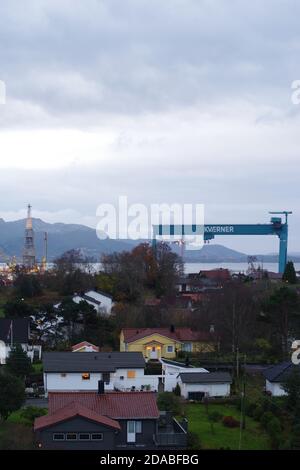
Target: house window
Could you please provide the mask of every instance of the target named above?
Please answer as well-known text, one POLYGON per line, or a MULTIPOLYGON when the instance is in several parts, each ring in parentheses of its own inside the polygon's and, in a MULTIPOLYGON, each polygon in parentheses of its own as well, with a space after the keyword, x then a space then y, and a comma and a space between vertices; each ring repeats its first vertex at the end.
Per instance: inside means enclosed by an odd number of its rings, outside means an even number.
POLYGON ((124 380, 124 376, 120 376, 120 380, 124 380))
POLYGON ((70 441, 74 441, 77 440, 77 434, 75 433, 67 433, 66 436, 66 440, 70 441))
POLYGON ((88 373, 83 373, 82 376, 82 380, 90 380, 90 374, 88 373))
POLYGON ((168 345, 167 348, 167 352, 169 353, 173 353, 174 351, 174 346, 172 345, 168 345))
POLYGON ((54 433, 53 436, 53 440, 56 441, 61 441, 65 440, 65 435, 62 433, 54 433))
POLYGON ((130 379, 134 379, 136 376, 136 371, 129 370, 127 373, 127 378, 130 379))
POLYGON ((80 434, 79 435, 79 440, 85 441, 90 440, 90 434, 86 433, 82 433, 80 434))
POLYGON ((192 352, 192 343, 184 343, 182 347, 182 350, 186 352, 192 352))
POLYGON ((102 380, 106 383, 104 384, 109 384, 110 382, 110 373, 105 372, 105 373, 102 374, 102 380))
POLYGON ((64 378, 68 375, 66 373, 62 373, 59 375, 63 378, 64 378))
POLYGON ((101 433, 93 433, 95 434, 91 434, 91 439, 94 441, 102 441, 103 439, 103 434, 101 433))
POLYGON ((136 421, 135 423, 135 427, 136 433, 142 433, 142 421, 136 421))

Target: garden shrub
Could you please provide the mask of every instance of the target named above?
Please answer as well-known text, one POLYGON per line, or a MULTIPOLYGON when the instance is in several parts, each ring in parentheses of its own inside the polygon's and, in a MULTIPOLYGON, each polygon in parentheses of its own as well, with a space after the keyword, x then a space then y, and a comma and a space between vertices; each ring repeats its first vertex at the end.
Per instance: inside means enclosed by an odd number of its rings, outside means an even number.
POLYGON ((189 431, 187 435, 187 449, 192 450, 200 450, 201 448, 201 442, 197 433, 189 431))
POLYGON ((249 417, 253 417, 254 416, 254 412, 257 406, 258 405, 254 402, 246 402, 245 407, 245 412, 249 417))
POLYGON ((224 416, 222 420, 223 425, 230 428, 235 428, 240 426, 240 422, 232 416, 224 416))
POLYGON ((271 438, 273 448, 277 449, 279 445, 282 440, 282 431, 280 422, 278 418, 277 417, 273 417, 268 423, 266 429, 271 438))
POLYGON ((179 397, 181 396, 181 388, 178 382, 176 385, 176 386, 173 391, 174 394, 179 397))
POLYGON ((271 420, 275 418, 274 414, 272 412, 268 411, 266 412, 264 412, 260 419, 260 422, 263 428, 266 429, 267 429, 268 425, 271 420))
POLYGON ((29 406, 25 408, 20 412, 20 415, 22 419, 22 421, 30 423, 32 425, 33 425, 35 418, 46 415, 47 413, 47 409, 33 406, 29 406))
POLYGON ((255 409, 254 410, 253 414, 253 418, 258 421, 259 421, 264 412, 264 411, 261 405, 257 405, 255 409))
POLYGON ((158 394, 157 405, 160 411, 169 411, 176 415, 177 415, 181 414, 182 408, 180 400, 180 398, 173 393, 171 392, 163 392, 158 394))

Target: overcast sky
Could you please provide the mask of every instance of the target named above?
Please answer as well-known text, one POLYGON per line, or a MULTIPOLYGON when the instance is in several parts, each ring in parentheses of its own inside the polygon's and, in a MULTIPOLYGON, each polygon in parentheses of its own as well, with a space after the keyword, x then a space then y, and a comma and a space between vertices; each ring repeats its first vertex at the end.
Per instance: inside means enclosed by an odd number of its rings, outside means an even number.
MULTIPOLYGON (((205 203, 206 223, 265 223, 269 220, 268 210, 294 210, 290 220, 290 250, 300 252, 298 232, 300 228, 299 203, 300 106, 291 103, 292 82, 300 78, 300 1, 293 0, 158 0, 2 0, 0 4, 0 79, 6 83, 6 104, 0 104, 0 216, 7 220, 24 217, 26 203, 31 202, 35 215, 47 221, 74 222, 93 226, 97 223, 96 208, 102 202, 115 203, 119 195, 127 195, 131 203, 205 203)), ((274 252, 279 242, 272 238, 225 238, 215 241, 246 252, 274 252)))

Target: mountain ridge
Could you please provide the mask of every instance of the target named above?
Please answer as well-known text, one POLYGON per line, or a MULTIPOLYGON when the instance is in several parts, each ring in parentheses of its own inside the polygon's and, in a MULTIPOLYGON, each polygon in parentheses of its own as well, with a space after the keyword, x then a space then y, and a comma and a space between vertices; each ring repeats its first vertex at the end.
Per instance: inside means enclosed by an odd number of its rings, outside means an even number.
MULTIPOLYGON (((52 261, 66 251, 73 249, 80 249, 87 256, 99 261, 101 254, 124 251, 129 250, 145 240, 115 240, 108 238, 101 240, 97 237, 96 230, 90 227, 81 224, 49 223, 37 218, 33 218, 33 226, 35 234, 35 242, 37 257, 40 260, 44 254, 44 233, 47 232, 48 236, 48 260, 52 261)), ((15 256, 21 260, 24 241, 24 234, 26 219, 21 219, 14 221, 6 221, 0 218, 0 262, 5 261, 5 256, 10 257, 15 256)), ((248 256, 247 254, 231 249, 219 244, 205 244, 201 250, 184 250, 184 262, 247 262, 248 256)), ((259 261, 263 258, 264 262, 277 262, 279 256, 275 254, 270 254, 266 255, 256 255, 259 261)), ((177 246, 173 245, 173 250, 181 255, 181 249, 177 246)), ((300 261, 300 256, 294 255, 289 257, 296 261, 300 261)))

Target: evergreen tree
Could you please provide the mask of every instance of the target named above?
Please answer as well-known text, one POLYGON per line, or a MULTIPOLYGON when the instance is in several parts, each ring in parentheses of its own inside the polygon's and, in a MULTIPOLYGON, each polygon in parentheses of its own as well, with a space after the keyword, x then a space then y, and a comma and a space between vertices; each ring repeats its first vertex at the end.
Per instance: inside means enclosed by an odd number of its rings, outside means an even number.
POLYGON ((293 262, 292 261, 288 261, 286 265, 284 273, 282 278, 283 280, 284 281, 290 284, 296 284, 297 282, 297 278, 296 273, 293 262))
POLYGON ((299 417, 300 413, 299 414, 300 406, 300 372, 296 365, 294 370, 288 377, 283 385, 283 388, 287 394, 286 401, 288 409, 292 410, 295 415, 299 417))
POLYGON ((6 420, 11 413, 21 408, 25 400, 25 389, 24 385, 20 379, 10 374, 4 373, 0 373, 0 415, 3 420, 6 420))
POLYGON ((17 344, 12 349, 8 358, 6 362, 6 370, 13 375, 23 379, 32 371, 32 367, 31 362, 26 353, 22 348, 21 345, 17 344))

